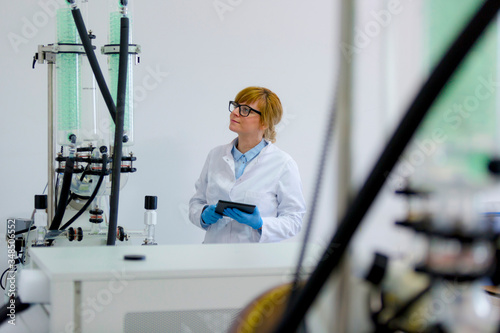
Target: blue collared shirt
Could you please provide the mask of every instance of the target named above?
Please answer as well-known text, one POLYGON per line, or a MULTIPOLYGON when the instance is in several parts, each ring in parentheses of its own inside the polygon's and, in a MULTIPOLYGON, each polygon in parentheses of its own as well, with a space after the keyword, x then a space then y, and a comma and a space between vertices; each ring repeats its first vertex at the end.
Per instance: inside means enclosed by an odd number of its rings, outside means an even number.
POLYGON ((233 156, 235 164, 235 178, 238 179, 242 175, 247 164, 255 158, 262 150, 268 143, 263 139, 262 139, 260 143, 244 154, 241 153, 236 147, 238 143, 238 140, 236 140, 233 147, 231 152, 233 156))

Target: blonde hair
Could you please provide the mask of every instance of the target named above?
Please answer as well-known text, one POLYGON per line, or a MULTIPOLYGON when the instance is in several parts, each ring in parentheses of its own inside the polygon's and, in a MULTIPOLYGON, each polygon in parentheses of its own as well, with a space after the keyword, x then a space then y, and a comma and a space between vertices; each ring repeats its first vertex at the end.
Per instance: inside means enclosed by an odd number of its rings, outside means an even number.
POLYGON ((264 132, 264 139, 274 143, 276 140, 276 134, 275 127, 281 120, 283 112, 282 106, 280 100, 277 95, 267 88, 252 86, 244 89, 237 94, 234 101, 240 104, 249 104, 257 102, 258 110, 262 113, 260 123, 267 127, 264 132))

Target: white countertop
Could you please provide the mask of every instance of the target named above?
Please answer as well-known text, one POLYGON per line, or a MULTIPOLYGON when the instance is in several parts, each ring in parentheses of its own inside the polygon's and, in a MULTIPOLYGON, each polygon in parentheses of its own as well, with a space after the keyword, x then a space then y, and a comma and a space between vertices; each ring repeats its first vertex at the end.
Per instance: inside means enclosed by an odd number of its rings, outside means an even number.
MULTIPOLYGON (((242 276, 258 271, 260 275, 293 274, 297 263, 301 244, 297 243, 273 243, 259 244, 252 243, 248 244, 198 244, 143 246, 103 246, 31 248, 30 252, 35 268, 40 268, 52 281, 101 280, 112 271, 116 274, 125 274, 142 279, 203 277, 242 276), (145 260, 137 261, 123 260, 126 254, 136 254, 145 256, 145 260)), ((321 252, 317 246, 309 246, 305 262, 308 266, 304 267, 306 271, 312 270, 311 263, 315 263, 321 252)))

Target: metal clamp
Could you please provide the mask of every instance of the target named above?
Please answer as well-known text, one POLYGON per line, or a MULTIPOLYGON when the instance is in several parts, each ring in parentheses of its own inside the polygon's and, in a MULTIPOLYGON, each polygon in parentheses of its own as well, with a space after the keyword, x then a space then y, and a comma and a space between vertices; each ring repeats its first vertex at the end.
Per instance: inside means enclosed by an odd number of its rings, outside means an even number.
POLYGON ((62 53, 85 54, 84 48, 82 44, 78 44, 54 43, 55 44, 43 45, 39 45, 37 54, 35 56, 36 61, 41 64, 45 62, 45 61, 50 62, 55 62, 56 54, 62 53))
MULTIPOLYGON (((108 44, 101 47, 101 53, 106 55, 111 54, 119 54, 120 50, 120 45, 118 44, 108 44)), ((131 54, 138 54, 142 51, 140 45, 134 44, 129 44, 129 48, 128 53, 131 54)))

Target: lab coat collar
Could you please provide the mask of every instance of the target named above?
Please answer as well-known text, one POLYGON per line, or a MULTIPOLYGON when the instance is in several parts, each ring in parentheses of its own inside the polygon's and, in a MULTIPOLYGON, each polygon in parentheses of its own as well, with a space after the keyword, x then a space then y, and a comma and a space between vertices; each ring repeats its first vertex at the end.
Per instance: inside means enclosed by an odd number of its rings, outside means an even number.
POLYGON ((233 147, 235 143, 237 138, 235 138, 231 143, 227 144, 224 148, 224 152, 223 159, 229 166, 233 172, 233 176, 234 174, 234 159, 231 152, 232 148, 233 147))
MULTIPOLYGON (((233 156, 231 152, 232 148, 236 142, 237 138, 235 138, 229 143, 224 147, 224 153, 223 157, 224 161, 229 165, 234 174, 234 160, 233 156)), ((263 140, 265 140, 267 144, 261 151, 254 160, 254 163, 257 164, 262 157, 264 155, 268 152, 272 152, 275 148, 273 144, 269 141, 265 139, 263 140)))
POLYGON ((256 146, 244 153, 242 153, 236 148, 237 144, 237 142, 235 142, 232 149, 231 150, 231 155, 232 153, 234 159, 237 161, 243 156, 245 156, 246 160, 249 162, 254 159, 257 155, 259 155, 263 148, 268 144, 266 140, 262 139, 256 146))
MULTIPOLYGON (((235 145, 237 138, 234 138, 230 143, 225 146, 224 151, 225 151, 224 155, 224 159, 227 161, 228 158, 233 159, 233 157, 231 151, 233 146, 235 145)), ((264 147, 256 158, 258 160, 262 154, 263 153, 267 151, 271 151, 275 148, 270 149, 271 145, 272 147, 274 145, 269 141, 265 139, 264 140, 266 141, 267 145, 264 147)), ((233 166, 234 168, 234 163, 233 166)))

